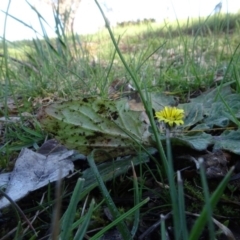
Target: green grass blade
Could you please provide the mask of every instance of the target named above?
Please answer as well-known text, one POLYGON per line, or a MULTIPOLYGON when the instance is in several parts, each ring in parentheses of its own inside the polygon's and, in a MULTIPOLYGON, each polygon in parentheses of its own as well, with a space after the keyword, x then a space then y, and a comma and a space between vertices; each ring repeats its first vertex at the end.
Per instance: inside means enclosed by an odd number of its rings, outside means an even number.
POLYGON ((179 170, 177 173, 178 191, 178 203, 179 211, 180 227, 180 231, 179 235, 183 238, 181 239, 188 239, 188 233, 186 219, 185 208, 184 193, 183 182, 181 177, 181 173, 179 170))
MULTIPOLYGON (((201 234, 204 227, 207 222, 208 216, 208 212, 207 214, 208 208, 209 207, 205 206, 202 211, 199 217, 196 221, 191 231, 189 238, 189 240, 193 240, 198 239, 201 234)), ((230 170, 221 182, 217 188, 212 195, 210 199, 211 208, 213 209, 214 208, 221 197, 228 182, 234 170, 234 168, 231 168, 230 170)))
POLYGON ((33 136, 31 137, 35 137, 41 139, 43 138, 43 134, 41 134, 41 133, 37 131, 38 130, 40 131, 40 129, 37 129, 35 130, 34 128, 34 130, 28 127, 22 126, 22 129, 27 133, 31 135, 33 136))
POLYGON ((233 112, 231 108, 224 99, 220 93, 218 95, 225 106, 228 112, 232 118, 231 120, 239 127, 240 127, 240 122, 236 116, 233 112))
POLYGON ((161 240, 166 240, 166 235, 167 233, 165 223, 165 219, 164 215, 161 215, 161 240))
POLYGON ((205 201, 205 205, 207 212, 207 220, 208 224, 209 234, 210 239, 215 239, 214 232, 214 227, 212 219, 213 210, 211 205, 210 202, 210 197, 208 188, 208 184, 206 178, 205 169, 203 165, 203 159, 199 159, 200 161, 200 170, 201 182, 202 184, 205 201))
POLYGON ((7 12, 1 10, 2 12, 8 15, 8 16, 22 24, 35 32, 35 33, 40 34, 40 33, 35 30, 31 25, 29 25, 23 21, 15 17, 7 12))
POLYGON ((60 233, 61 239, 69 239, 69 238, 71 234, 71 229, 75 216, 77 205, 80 200, 80 194, 83 188, 85 180, 80 178, 79 178, 74 189, 69 205, 62 219, 61 228, 61 235, 60 233))
POLYGON ((177 197, 178 197, 174 179, 175 174, 174 173, 173 161, 172 157, 172 153, 170 137, 170 131, 167 127, 166 129, 166 143, 167 153, 168 165, 167 169, 168 173, 168 179, 170 188, 170 192, 172 207, 173 213, 174 227, 175 239, 180 239, 181 234, 178 234, 180 229, 180 224, 181 220, 180 216, 179 211, 178 201, 176 201, 177 197))
POLYGON ((152 51, 142 62, 137 68, 137 71, 140 70, 143 65, 156 53, 161 49, 163 48, 163 46, 167 43, 165 40, 165 42, 152 51))
MULTIPOLYGON (((134 192, 134 204, 135 206, 139 204, 140 197, 139 193, 139 189, 138 184, 137 177, 134 167, 133 162, 132 164, 133 176, 134 192)), ((134 220, 133 225, 131 232, 132 236, 134 237, 138 229, 139 222, 140 216, 140 212, 138 208, 135 212, 134 216, 134 220)))
MULTIPOLYGON (((90 166, 95 175, 96 180, 101 191, 102 195, 105 199, 107 205, 113 217, 113 219, 116 219, 120 217, 120 214, 107 189, 100 174, 99 173, 98 169, 94 161, 94 153, 98 150, 94 150, 87 158, 90 166)), ((132 237, 127 226, 126 225, 123 221, 119 221, 121 222, 118 222, 117 227, 122 236, 124 240, 128 240, 132 239, 132 237)))
POLYGON ((24 237, 21 236, 22 229, 22 225, 21 221, 19 221, 17 226, 17 230, 15 234, 14 240, 20 240, 24 237))
POLYGON ((40 13, 38 10, 37 12, 37 10, 31 3, 26 0, 25 0, 26 2, 35 13, 37 14, 38 18, 42 19, 49 27, 51 27, 48 23, 40 13))
MULTIPOLYGON (((74 231, 72 230, 76 229, 85 221, 86 215, 84 215, 84 216, 77 220, 72 224, 71 230, 74 231)), ((95 206, 94 204, 94 206, 93 213, 95 210, 96 212, 98 208, 103 204, 105 200, 103 200, 95 206)))
POLYGON ((88 227, 89 223, 91 219, 92 214, 94 209, 95 202, 96 201, 92 200, 89 208, 86 215, 85 214, 85 218, 82 224, 79 228, 76 234, 75 235, 74 240, 79 240, 83 239, 88 227))
MULTIPOLYGON (((105 227, 100 231, 92 237, 91 236, 91 240, 96 240, 100 238, 103 234, 113 227, 126 218, 131 215, 137 210, 144 205, 151 199, 149 197, 145 199, 137 205, 132 208, 125 213, 120 216, 120 217, 116 219, 111 223, 105 227)), ((127 237, 126 240, 128 240, 127 237)), ((131 239, 133 238, 128 238, 131 239)))

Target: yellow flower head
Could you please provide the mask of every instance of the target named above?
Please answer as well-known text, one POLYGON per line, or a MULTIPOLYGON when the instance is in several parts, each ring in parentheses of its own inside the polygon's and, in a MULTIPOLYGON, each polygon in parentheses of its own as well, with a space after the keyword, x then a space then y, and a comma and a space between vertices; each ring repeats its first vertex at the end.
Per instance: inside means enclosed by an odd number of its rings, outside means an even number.
POLYGON ((163 110, 160 111, 155 113, 156 116, 159 121, 162 121, 169 125, 171 127, 173 127, 175 125, 179 125, 184 124, 183 117, 184 119, 184 111, 183 109, 179 109, 175 107, 169 107, 165 106, 163 110))

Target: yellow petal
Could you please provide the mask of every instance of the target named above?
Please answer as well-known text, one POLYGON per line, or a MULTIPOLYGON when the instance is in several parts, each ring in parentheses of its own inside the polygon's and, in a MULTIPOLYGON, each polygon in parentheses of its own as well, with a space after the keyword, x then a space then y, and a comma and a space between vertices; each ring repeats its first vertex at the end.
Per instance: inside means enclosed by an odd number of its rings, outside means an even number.
POLYGON ((171 128, 174 124, 179 125, 180 125, 184 123, 183 121, 184 115, 184 111, 183 109, 179 109, 175 107, 171 107, 165 106, 163 110, 160 111, 155 113, 156 116, 159 121, 162 121, 169 125, 171 128))

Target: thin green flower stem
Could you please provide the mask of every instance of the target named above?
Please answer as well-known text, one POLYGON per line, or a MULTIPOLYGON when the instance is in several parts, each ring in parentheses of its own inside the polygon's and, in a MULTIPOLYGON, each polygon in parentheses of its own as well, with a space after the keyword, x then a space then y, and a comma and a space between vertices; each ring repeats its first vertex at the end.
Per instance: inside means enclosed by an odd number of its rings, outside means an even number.
POLYGON ((124 66, 128 72, 132 79, 135 85, 137 90, 139 93, 145 109, 150 121, 150 123, 152 127, 155 139, 156 139, 157 147, 160 153, 164 166, 166 173, 167 171, 168 165, 166 156, 160 139, 158 134, 158 130, 156 125, 154 119, 150 102, 145 100, 143 93, 141 90, 137 80, 137 76, 132 71, 129 67, 124 58, 119 48, 112 31, 108 20, 105 15, 100 5, 97 0, 95 0, 95 2, 101 13, 104 19, 106 27, 107 28, 110 35, 111 39, 118 54, 124 66))

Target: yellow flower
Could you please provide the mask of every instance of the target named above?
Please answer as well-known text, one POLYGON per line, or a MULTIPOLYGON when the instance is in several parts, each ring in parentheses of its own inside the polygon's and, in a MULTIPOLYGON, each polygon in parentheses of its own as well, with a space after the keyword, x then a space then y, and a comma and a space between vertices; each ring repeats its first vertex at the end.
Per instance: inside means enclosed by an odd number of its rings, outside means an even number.
POLYGON ((175 125, 180 125, 184 123, 183 119, 184 117, 184 111, 183 109, 179 109, 175 107, 169 107, 165 106, 163 110, 160 111, 155 113, 156 116, 159 121, 162 121, 169 125, 171 127, 173 127, 175 125))

